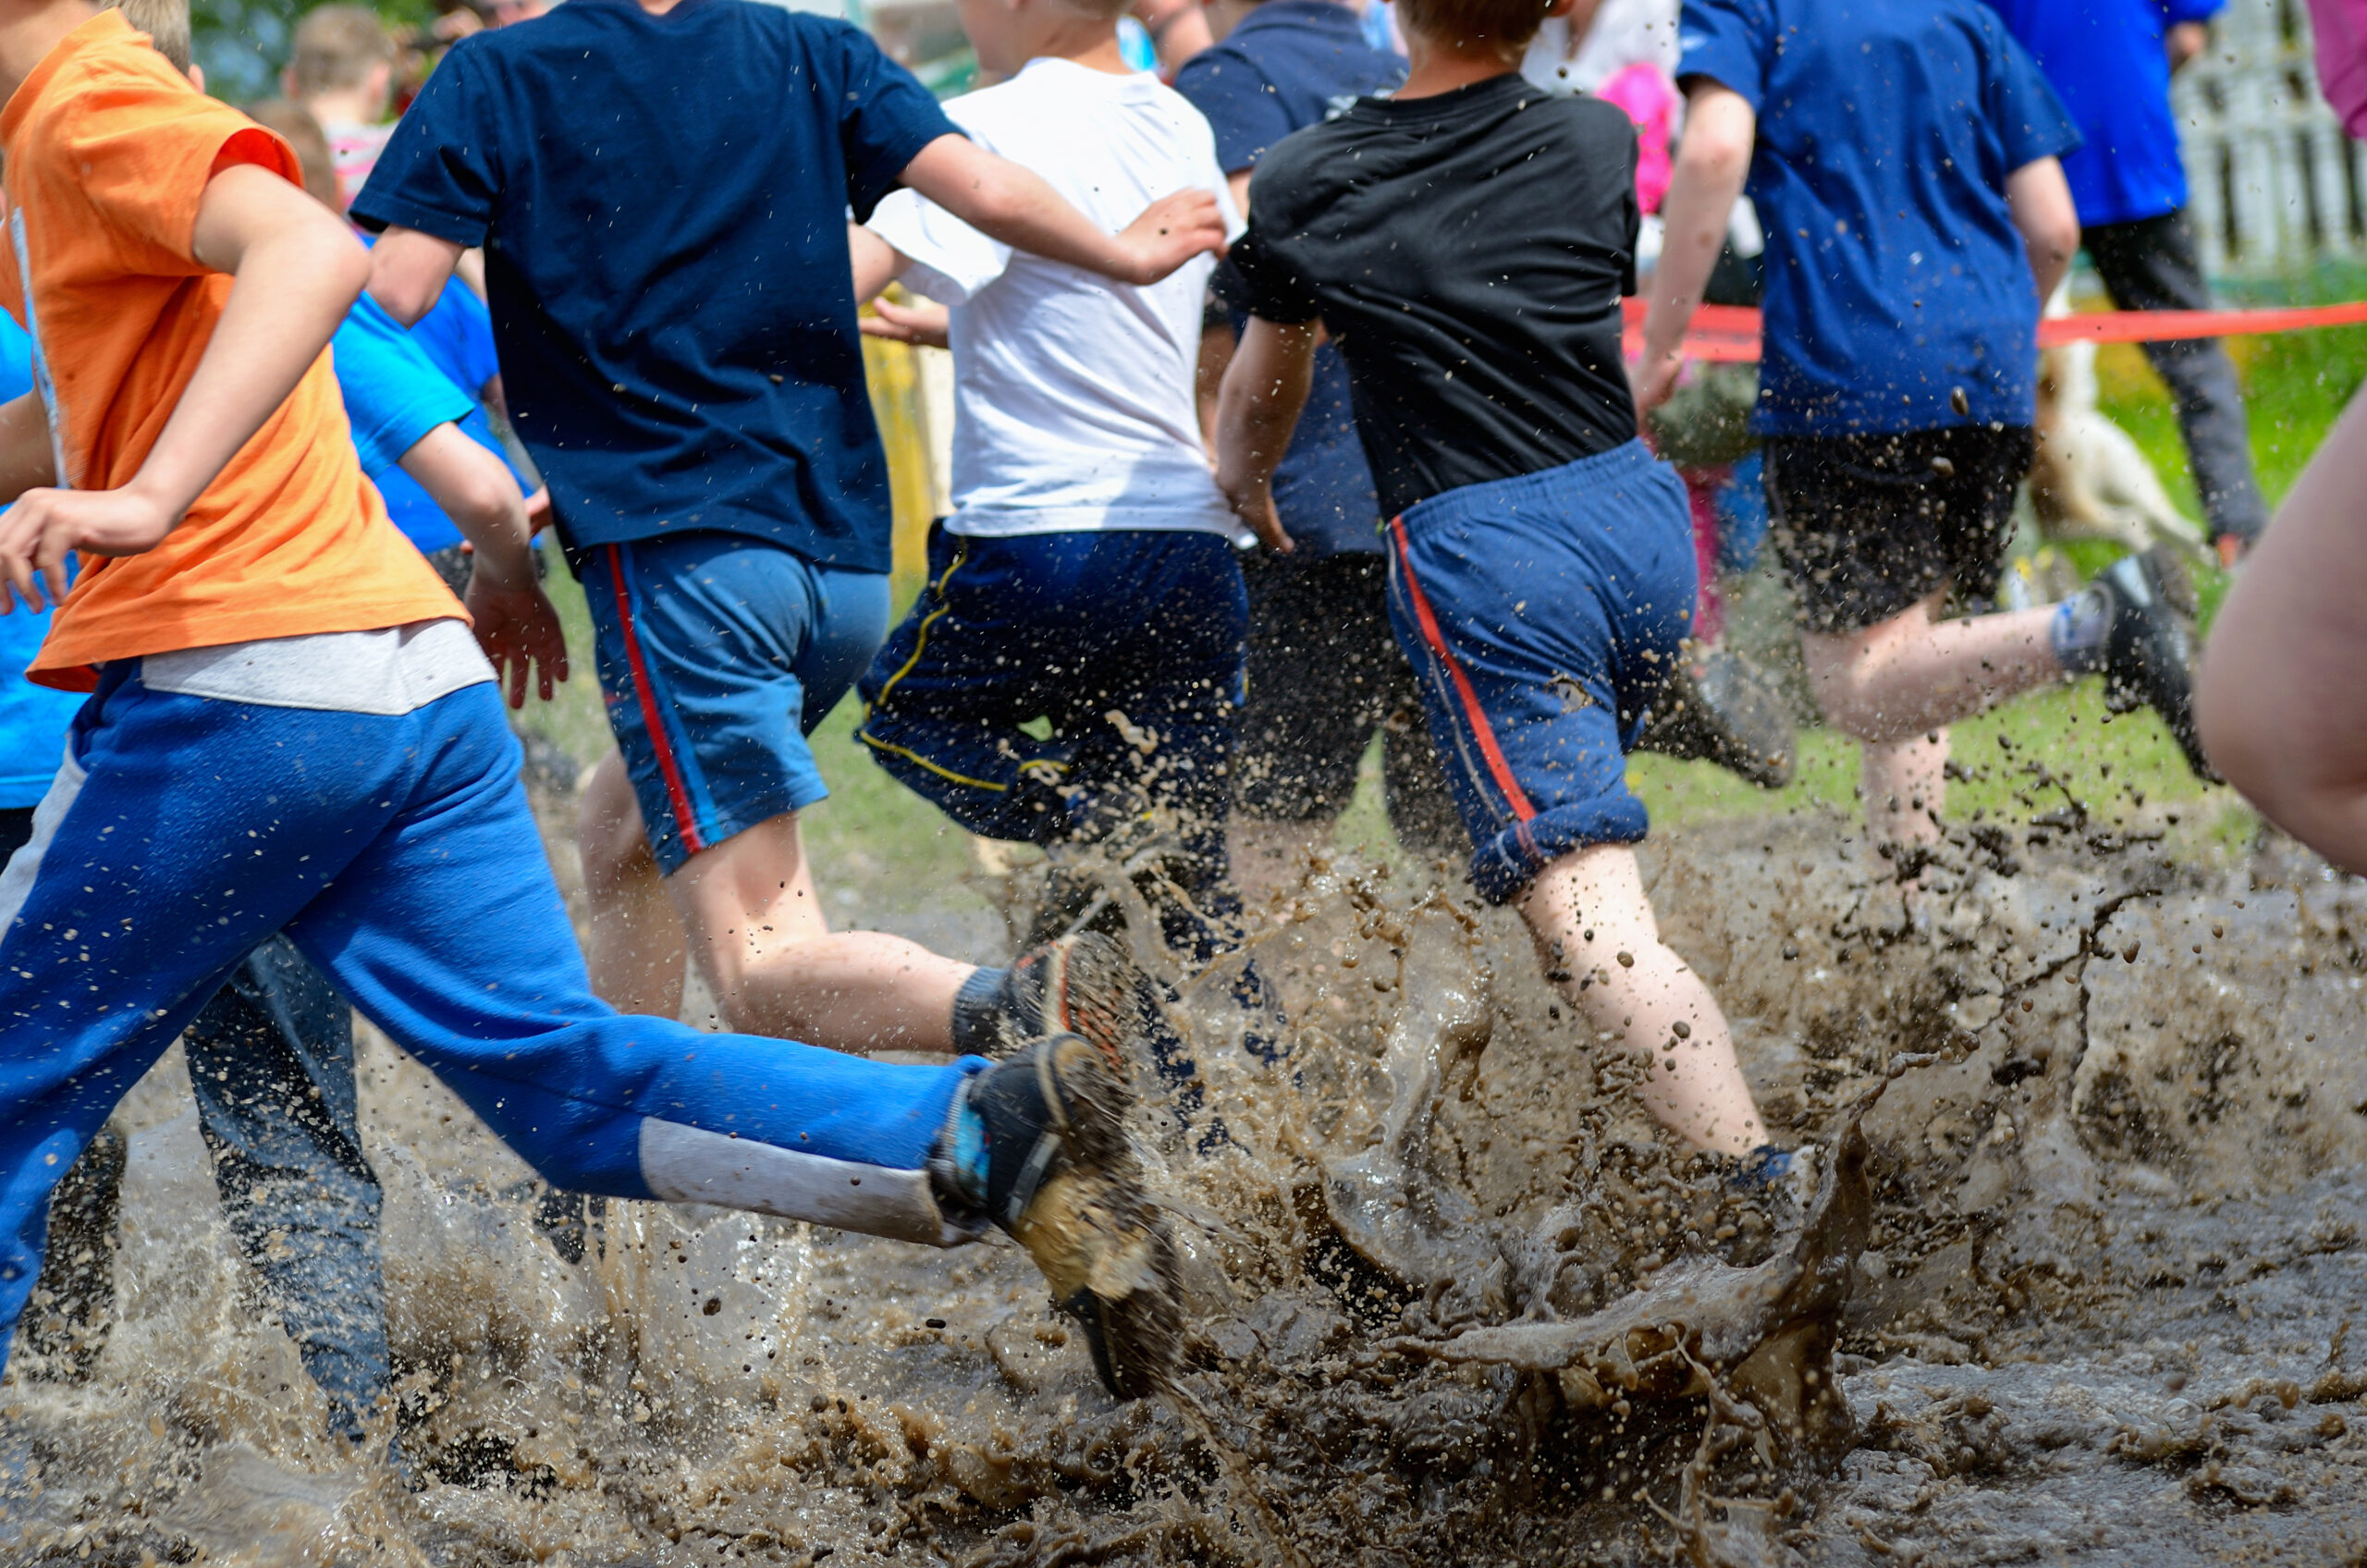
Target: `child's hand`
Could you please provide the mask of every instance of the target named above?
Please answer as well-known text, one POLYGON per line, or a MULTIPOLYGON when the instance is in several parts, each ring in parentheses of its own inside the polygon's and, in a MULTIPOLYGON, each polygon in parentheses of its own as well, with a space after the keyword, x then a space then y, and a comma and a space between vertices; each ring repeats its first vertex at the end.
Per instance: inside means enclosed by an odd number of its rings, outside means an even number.
MULTIPOLYGON (((27 491, 0 520, 0 566, 8 585, 29 608, 39 610, 62 601, 67 593, 67 557, 71 553, 107 557, 137 555, 157 546, 170 533, 181 518, 137 490, 83 491, 38 488, 27 491)), ((12 606, 0 601, 0 614, 12 606)))
POLYGON ((1156 283, 1196 256, 1208 252, 1222 253, 1225 246, 1224 222, 1213 193, 1202 189, 1181 190, 1155 202, 1116 238, 1134 264, 1127 280, 1142 287, 1156 283))
POLYGON ((1254 532, 1264 547, 1277 554, 1294 553, 1296 545, 1281 522, 1269 484, 1260 484, 1254 486, 1245 486, 1238 493, 1228 493, 1227 499, 1237 516, 1254 532))
POLYGON ((464 597, 479 643, 508 689, 508 702, 512 708, 522 708, 530 665, 539 665, 537 694, 545 703, 553 700, 556 682, 568 680, 569 667, 564 634, 555 608, 531 575, 521 586, 501 583, 480 553, 464 597))
POLYGON ((1686 361, 1681 349, 1657 354, 1648 348, 1641 359, 1627 368, 1638 421, 1652 410, 1666 402, 1672 395, 1686 361))
POLYGON ((943 349, 950 347, 950 312, 945 306, 933 303, 905 306, 881 299, 873 300, 874 314, 862 317, 858 324, 863 334, 902 343, 943 349))

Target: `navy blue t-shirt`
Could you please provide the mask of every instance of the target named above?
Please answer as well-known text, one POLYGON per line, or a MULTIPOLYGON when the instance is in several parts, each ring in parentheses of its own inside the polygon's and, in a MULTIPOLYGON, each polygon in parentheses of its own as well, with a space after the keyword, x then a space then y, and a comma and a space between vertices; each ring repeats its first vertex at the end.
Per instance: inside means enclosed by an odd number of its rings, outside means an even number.
POLYGON ((2010 172, 2078 145, 2078 134, 2030 59, 1981 0, 1686 0, 1680 27, 1681 77, 1710 77, 1744 97, 1759 116, 1748 190, 1766 230, 1764 355, 1756 429, 1783 435, 1908 431, 1979 423, 2027 425, 2034 419, 2035 333, 2041 301, 2005 196, 2010 172))
POLYGON ((866 396, 845 227, 850 207, 862 219, 928 142, 956 131, 927 92, 852 26, 748 0, 689 0, 658 16, 631 0, 572 0, 538 19, 467 38, 450 51, 402 119, 352 209, 368 227, 405 227, 486 250, 487 281, 506 397, 519 434, 549 485, 562 541, 577 548, 689 530, 720 530, 768 538, 818 563, 885 572, 889 563, 890 518, 885 460, 866 396))
MULTIPOLYGON (((1194 57, 1179 70, 1173 86, 1211 123, 1220 166, 1229 174, 1254 166, 1269 148, 1297 129, 1322 121, 1358 97, 1384 91, 1403 80, 1406 62, 1367 43, 1359 18, 1334 0, 1264 0, 1220 43, 1194 57)), ((1308 401, 1273 484, 1277 514, 1303 553, 1381 553, 1379 506, 1372 476, 1355 429, 1347 368, 1337 348, 1328 342, 1317 351, 1308 401)), ((1233 325, 1239 332, 1247 317, 1236 310, 1233 325)))
POLYGON ((2065 171, 2082 225, 2113 224, 2159 216, 2186 206, 2189 193, 2170 99, 2170 72, 2165 37, 2173 24, 2205 20, 2222 8, 2225 0, 1990 0, 2010 31, 2030 54, 2062 100, 2082 137, 2082 146, 2063 158, 2065 171))

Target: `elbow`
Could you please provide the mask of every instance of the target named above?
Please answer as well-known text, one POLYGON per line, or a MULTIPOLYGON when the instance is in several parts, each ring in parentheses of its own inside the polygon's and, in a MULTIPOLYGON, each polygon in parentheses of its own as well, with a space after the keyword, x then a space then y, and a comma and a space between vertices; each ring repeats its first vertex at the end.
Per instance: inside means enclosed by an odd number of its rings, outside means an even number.
POLYGON ((330 239, 323 240, 320 275, 337 302, 339 313, 350 308, 370 283, 372 275, 370 255, 339 227, 330 239))
POLYGON ((372 299, 388 316, 406 328, 412 326, 425 315, 435 300, 416 280, 404 278, 383 269, 372 269, 365 274, 365 285, 372 299))

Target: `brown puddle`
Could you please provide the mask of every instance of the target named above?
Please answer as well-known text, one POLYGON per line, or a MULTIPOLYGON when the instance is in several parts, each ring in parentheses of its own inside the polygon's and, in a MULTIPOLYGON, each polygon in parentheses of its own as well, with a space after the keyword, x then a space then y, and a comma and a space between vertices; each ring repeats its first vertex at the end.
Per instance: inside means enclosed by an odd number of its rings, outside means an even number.
POLYGON ((1155 1182, 1170 1188, 1190 1295, 1187 1361, 1175 1395, 1113 1404, 1015 1247, 940 1254, 717 1211, 614 1204, 574 1266, 531 1223, 523 1171, 423 1074, 381 1047, 366 1064, 365 1115, 385 1187, 391 1329, 418 1420, 404 1437, 422 1489, 329 1450, 316 1397, 224 1237, 200 1143, 170 1065, 135 1096, 116 1261, 117 1311, 83 1382, 12 1370, 0 1432, 31 1441, 42 1488, 0 1562, 645 1565, 706 1563, 1870 1563, 2351 1562, 2367 1550, 2367 1358, 2345 1336, 2367 1292, 2367 1072, 2357 1020, 2367 906, 2356 883, 2069 827, 1962 842, 1932 869, 1917 908, 1869 873, 1833 818, 1738 823, 1679 835, 1648 855, 1667 935, 1719 991, 1772 1123, 1819 1150, 1819 1188, 1804 1217, 1739 1200, 1629 1109, 1631 1067, 1562 1011, 1512 921, 1390 875, 1327 867, 1252 949, 1299 1024, 1293 1057, 1270 1069, 1240 1053, 1227 964, 1186 990, 1209 1097, 1232 1136, 1207 1152, 1156 1113, 1141 1122, 1155 1182))

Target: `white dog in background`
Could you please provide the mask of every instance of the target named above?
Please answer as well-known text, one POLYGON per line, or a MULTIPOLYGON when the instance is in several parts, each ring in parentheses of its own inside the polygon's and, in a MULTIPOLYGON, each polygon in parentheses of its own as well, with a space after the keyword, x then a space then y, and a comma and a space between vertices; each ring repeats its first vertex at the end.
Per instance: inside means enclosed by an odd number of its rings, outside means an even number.
MULTIPOLYGON (((2037 450, 2030 478, 2031 502, 2042 534, 2051 541, 2109 538, 2139 553, 2162 544, 2197 560, 2214 560, 2200 524, 2177 510, 2155 472, 2128 434, 2099 411, 2094 342, 2079 342, 2042 350, 2036 411, 2037 450)), ((2050 317, 2068 314, 2067 290, 2059 290, 2046 312, 2050 317)))

